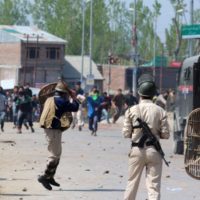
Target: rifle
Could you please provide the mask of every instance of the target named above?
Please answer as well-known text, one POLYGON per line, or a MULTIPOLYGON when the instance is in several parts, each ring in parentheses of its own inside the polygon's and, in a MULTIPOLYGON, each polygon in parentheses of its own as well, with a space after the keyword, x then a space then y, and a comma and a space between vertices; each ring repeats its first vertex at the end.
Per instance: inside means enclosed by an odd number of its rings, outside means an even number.
POLYGON ((137 126, 143 129, 143 137, 147 139, 148 138, 152 143, 155 148, 160 154, 166 165, 169 167, 169 162, 167 162, 164 156, 165 156, 165 155, 160 144, 160 143, 156 137, 151 131, 149 127, 146 122, 143 121, 139 118, 135 119, 139 122, 139 126, 137 126))

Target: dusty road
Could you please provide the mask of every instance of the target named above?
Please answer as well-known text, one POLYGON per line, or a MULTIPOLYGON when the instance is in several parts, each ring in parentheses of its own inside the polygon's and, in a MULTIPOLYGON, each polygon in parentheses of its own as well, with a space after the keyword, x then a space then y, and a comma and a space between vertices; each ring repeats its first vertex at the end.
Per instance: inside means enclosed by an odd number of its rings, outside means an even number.
MULTIPOLYGON (((97 137, 91 137, 86 127, 80 133, 77 129, 69 130, 63 134, 63 149, 61 161, 57 171, 56 180, 61 184, 61 188, 54 187, 52 191, 45 190, 37 181, 37 176, 44 170, 47 153, 45 137, 42 130, 35 125, 36 133, 31 133, 25 129, 23 134, 16 134, 11 124, 6 124, 5 128, 5 132, 0 134, 0 199, 5 200, 46 200, 50 199, 57 200, 74 200, 78 199, 93 200, 122 200, 127 178, 127 163, 128 159, 127 155, 129 151, 130 141, 121 137, 121 124, 119 124, 109 126, 105 124, 100 125, 97 137)), ((162 200, 175 200, 179 199, 184 200, 199 200, 199 194, 200 182, 191 178, 185 173, 182 155, 173 155, 172 150, 172 140, 162 142, 164 151, 165 151, 167 160, 171 161, 170 168, 164 166, 163 170, 162 189, 162 200)), ((147 196, 144 177, 143 176, 137 196, 137 200, 146 200, 147 196)))

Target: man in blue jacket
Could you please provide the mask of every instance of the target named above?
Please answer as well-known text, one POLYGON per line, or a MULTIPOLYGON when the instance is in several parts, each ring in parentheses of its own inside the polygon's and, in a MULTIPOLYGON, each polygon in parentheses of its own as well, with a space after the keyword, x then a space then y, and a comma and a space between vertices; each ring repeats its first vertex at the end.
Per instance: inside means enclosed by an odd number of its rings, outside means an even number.
POLYGON ((92 94, 90 95, 92 96, 88 96, 87 99, 88 114, 89 124, 89 130, 91 131, 91 135, 97 136, 96 135, 98 134, 96 134, 98 127, 98 115, 99 111, 102 101, 102 100, 99 95, 99 91, 98 90, 94 90, 92 94))

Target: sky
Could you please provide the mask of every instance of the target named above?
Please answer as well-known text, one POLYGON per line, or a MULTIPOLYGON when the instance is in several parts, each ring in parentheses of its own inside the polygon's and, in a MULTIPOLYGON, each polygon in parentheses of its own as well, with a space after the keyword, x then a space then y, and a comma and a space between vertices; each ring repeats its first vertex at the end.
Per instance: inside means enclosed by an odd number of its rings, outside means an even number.
MULTIPOLYGON (((170 2, 170 0, 158 0, 158 2, 162 5, 161 10, 161 14, 158 18, 157 25, 157 33, 160 37, 162 42, 165 42, 165 29, 168 28, 171 23, 172 19, 175 15, 173 8, 170 2)), ((191 0, 185 0, 185 2, 187 5, 186 11, 185 14, 187 22, 188 24, 190 20, 189 14, 190 8, 190 4, 191 0)), ((143 0, 144 4, 152 9, 152 5, 154 2, 154 0, 143 0)), ((194 9, 196 9, 200 8, 200 0, 194 0, 194 9)), ((130 3, 134 3, 134 0, 121 0, 124 1, 127 3, 127 7, 130 3)), ((185 22, 185 17, 183 20, 184 24, 185 22)))

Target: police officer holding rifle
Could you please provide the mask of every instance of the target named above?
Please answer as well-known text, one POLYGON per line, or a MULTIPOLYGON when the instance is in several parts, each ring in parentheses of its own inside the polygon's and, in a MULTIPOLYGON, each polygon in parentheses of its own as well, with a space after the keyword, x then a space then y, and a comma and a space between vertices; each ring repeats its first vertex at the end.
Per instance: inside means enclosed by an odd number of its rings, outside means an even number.
POLYGON ((122 132, 125 138, 131 138, 132 142, 131 149, 129 156, 129 168, 128 181, 126 189, 124 196, 124 200, 135 200, 142 172, 145 167, 146 171, 146 184, 148 192, 148 200, 160 200, 160 188, 161 184, 162 164, 162 158, 168 166, 167 162, 164 158, 164 154, 160 145, 159 139, 168 139, 170 135, 169 134, 169 126, 167 120, 167 115, 165 111, 160 107, 156 105, 151 101, 156 92, 156 88, 155 84, 151 76, 145 74, 141 76, 138 82, 139 87, 138 91, 140 98, 139 104, 131 107, 126 111, 125 116, 123 128, 122 132))

